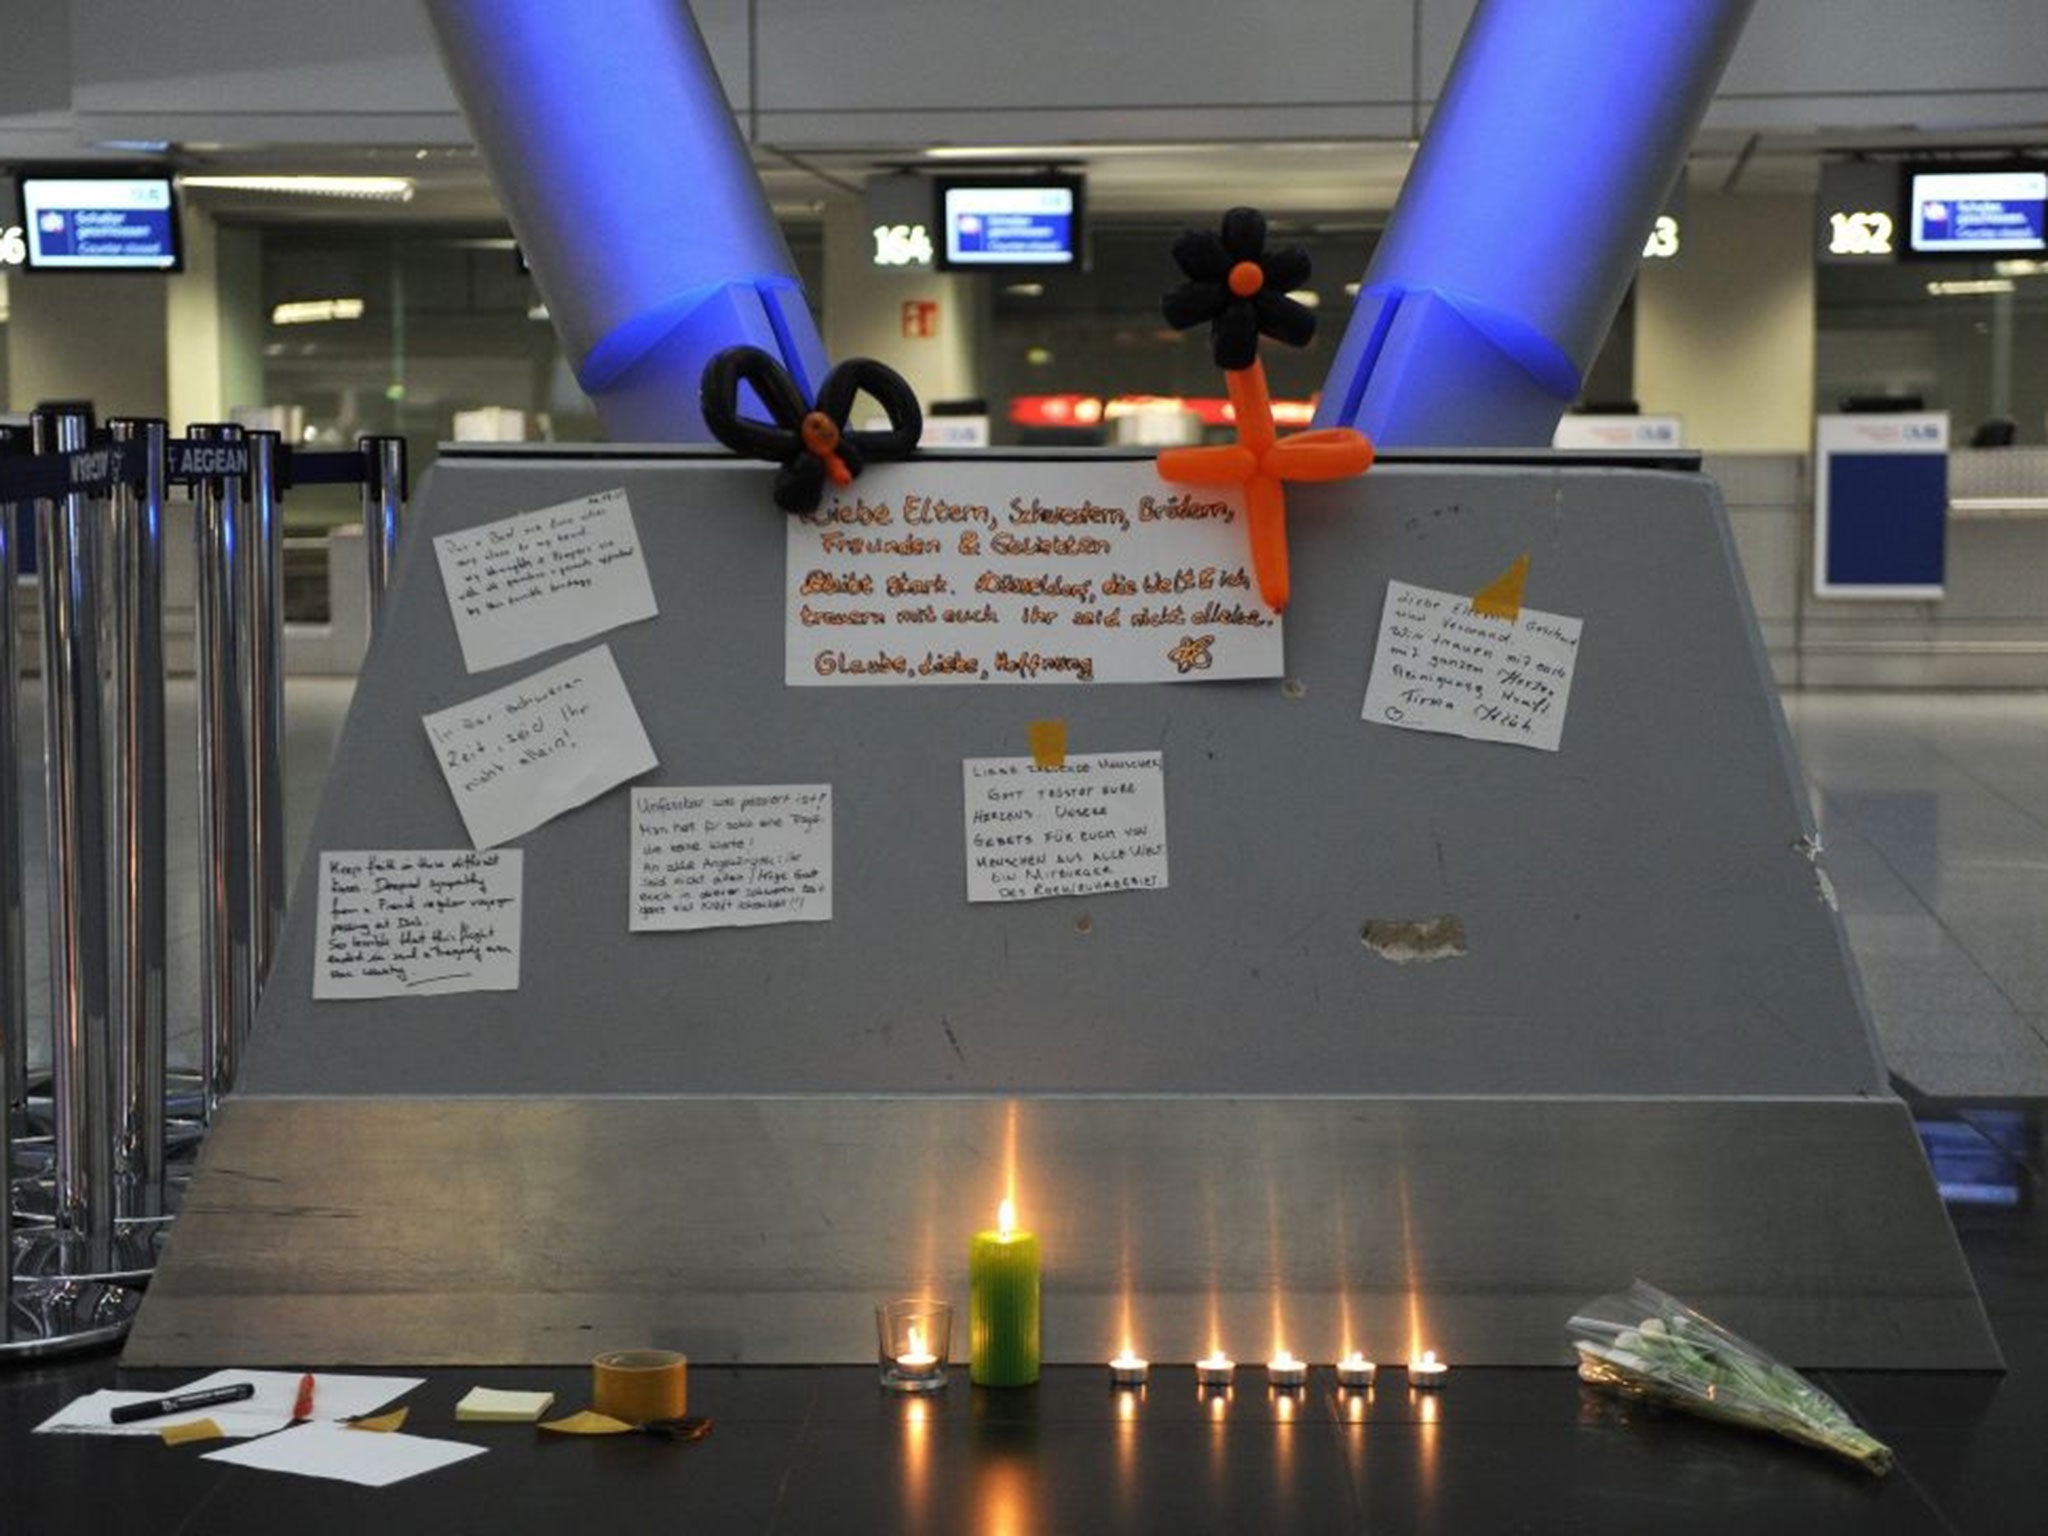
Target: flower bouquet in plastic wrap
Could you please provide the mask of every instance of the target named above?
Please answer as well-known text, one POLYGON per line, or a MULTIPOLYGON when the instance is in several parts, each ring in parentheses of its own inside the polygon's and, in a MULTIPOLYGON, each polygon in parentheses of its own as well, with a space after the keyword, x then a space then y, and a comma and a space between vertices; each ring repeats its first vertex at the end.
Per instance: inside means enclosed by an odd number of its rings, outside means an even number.
POLYGON ((1874 1474, 1883 1475, 1893 1462, 1891 1449, 1861 1429, 1841 1406, 1795 1371, 1660 1290, 1639 1280, 1627 1290, 1600 1297, 1570 1319, 1566 1329, 1579 1357, 1579 1376, 1583 1381, 1636 1398, 1783 1435, 1851 1459, 1874 1474))

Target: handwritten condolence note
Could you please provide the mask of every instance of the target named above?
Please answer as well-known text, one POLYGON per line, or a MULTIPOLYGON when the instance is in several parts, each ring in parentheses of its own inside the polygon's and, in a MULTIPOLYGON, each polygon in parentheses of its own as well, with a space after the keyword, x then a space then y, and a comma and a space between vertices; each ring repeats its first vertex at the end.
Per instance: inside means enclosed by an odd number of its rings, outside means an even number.
POLYGON ((326 851, 321 854, 313 995, 317 999, 356 999, 518 989, 520 968, 522 860, 521 851, 402 851, 326 851))
POLYGON ((601 645, 474 700, 422 717, 431 743, 475 847, 488 848, 517 837, 656 765, 656 758, 608 646, 601 645))
POLYGON ((467 670, 473 673, 507 665, 605 632, 617 626, 655 616, 657 609, 626 492, 617 489, 437 537, 433 542, 467 670))
POLYGON ((1252 577, 1243 505, 1236 490, 1170 487, 1147 464, 1035 465, 1024 493, 1016 466, 936 463, 874 466, 846 491, 831 491, 817 512, 788 520, 785 680, 791 686, 986 683, 1192 682, 1281 674, 1281 620, 1261 602, 1252 577))
POLYGON ((832 913, 832 813, 830 785, 639 788, 632 793, 630 928, 635 932, 830 920, 832 913))
POLYGON ((964 760, 968 900, 972 902, 1014 901, 1124 890, 1166 888, 1168 879, 1162 756, 1156 752, 1070 756, 1060 768, 1039 768, 1030 757, 964 760))
POLYGON ((1390 581, 1363 710, 1363 719, 1408 729, 1438 732, 1553 751, 1559 750, 1582 628, 1582 620, 1523 608, 1514 621, 1473 612, 1471 597, 1390 581))

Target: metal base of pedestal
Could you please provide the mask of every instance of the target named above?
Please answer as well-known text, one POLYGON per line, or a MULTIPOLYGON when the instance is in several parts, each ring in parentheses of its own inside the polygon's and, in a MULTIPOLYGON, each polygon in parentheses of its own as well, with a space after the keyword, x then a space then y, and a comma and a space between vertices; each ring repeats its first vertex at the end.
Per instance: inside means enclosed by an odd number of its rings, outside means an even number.
POLYGON ((109 1346, 124 1339, 141 1299, 141 1293, 131 1288, 95 1283, 44 1283, 16 1285, 5 1319, 0 1321, 0 1365, 16 1364, 109 1346))
POLYGON ((1424 1341, 1453 1361, 1511 1367, 1570 1363, 1562 1321, 1622 1276, 1646 1275, 1749 1337, 1776 1341, 1802 1367, 1996 1370, 2001 1359, 1903 1103, 1876 1099, 1381 1098, 1111 1095, 1010 1100, 961 1096, 230 1099, 124 1357, 127 1364, 543 1364, 587 1359, 592 1337, 672 1341, 696 1359, 764 1364, 874 1361, 873 1302, 905 1291, 964 1297, 969 1239, 1002 1191, 1001 1147, 1014 1134, 1023 1204, 1045 1252, 1044 1357, 1048 1363, 1102 1362, 1129 1340, 1154 1358, 1192 1358, 1217 1343, 1247 1359, 1271 1347, 1282 1308, 1287 1338, 1401 1354, 1424 1341))

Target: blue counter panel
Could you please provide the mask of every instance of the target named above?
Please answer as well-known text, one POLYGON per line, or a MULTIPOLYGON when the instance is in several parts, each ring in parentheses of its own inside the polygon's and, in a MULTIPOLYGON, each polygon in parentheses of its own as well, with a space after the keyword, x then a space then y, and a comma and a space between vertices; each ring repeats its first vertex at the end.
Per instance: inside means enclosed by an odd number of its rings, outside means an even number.
POLYGON ((1829 516, 1825 571, 1829 586, 1940 587, 1944 582, 1947 473, 1945 454, 1837 453, 1827 457, 1829 516))

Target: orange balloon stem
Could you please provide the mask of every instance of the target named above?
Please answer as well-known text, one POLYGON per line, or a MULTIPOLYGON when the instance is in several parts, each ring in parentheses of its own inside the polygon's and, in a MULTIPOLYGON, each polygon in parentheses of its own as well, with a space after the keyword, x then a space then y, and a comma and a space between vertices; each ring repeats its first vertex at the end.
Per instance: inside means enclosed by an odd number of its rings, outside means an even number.
POLYGON ((1288 605, 1291 593, 1284 492, 1280 481, 1265 473, 1253 475, 1247 486, 1249 525, 1253 565, 1262 598, 1275 612, 1283 612, 1288 605))
POLYGON ((1276 440, 1269 389, 1262 361, 1255 359, 1247 369, 1225 371, 1228 394, 1232 405, 1239 442, 1261 460, 1276 440))

